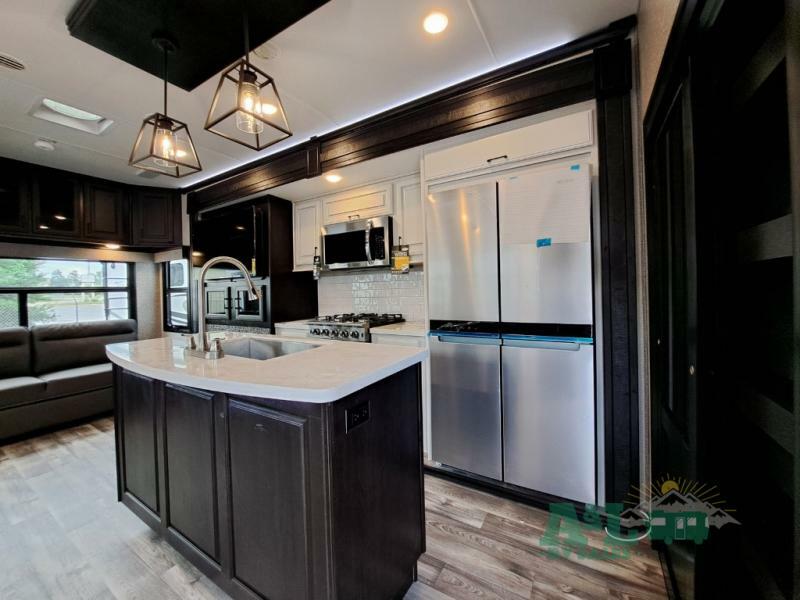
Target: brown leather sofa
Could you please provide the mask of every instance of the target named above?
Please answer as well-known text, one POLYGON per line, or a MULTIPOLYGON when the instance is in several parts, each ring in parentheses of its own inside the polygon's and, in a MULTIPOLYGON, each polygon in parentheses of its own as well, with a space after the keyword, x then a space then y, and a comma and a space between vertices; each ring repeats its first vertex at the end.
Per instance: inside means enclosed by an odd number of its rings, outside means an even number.
POLYGON ((113 409, 112 370, 105 353, 105 346, 112 343, 137 340, 136 320, 119 320, 69 324, 40 325, 28 329, 20 327, 0 329, 0 440, 108 412, 113 409))

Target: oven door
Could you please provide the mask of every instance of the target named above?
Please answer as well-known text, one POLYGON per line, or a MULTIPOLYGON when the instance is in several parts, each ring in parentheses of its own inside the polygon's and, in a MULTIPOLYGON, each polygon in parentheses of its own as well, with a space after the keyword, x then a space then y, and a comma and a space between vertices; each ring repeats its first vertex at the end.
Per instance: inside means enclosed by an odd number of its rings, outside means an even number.
POLYGON ((392 218, 387 216, 329 225, 323 228, 323 264, 327 270, 389 266, 390 262, 390 246, 392 238, 392 218))
POLYGON ((266 305, 267 289, 265 285, 258 286, 261 293, 261 298, 254 300, 250 300, 248 294, 248 288, 245 286, 234 286, 232 290, 233 294, 233 303, 232 307, 234 320, 241 320, 264 321, 266 316, 266 305))

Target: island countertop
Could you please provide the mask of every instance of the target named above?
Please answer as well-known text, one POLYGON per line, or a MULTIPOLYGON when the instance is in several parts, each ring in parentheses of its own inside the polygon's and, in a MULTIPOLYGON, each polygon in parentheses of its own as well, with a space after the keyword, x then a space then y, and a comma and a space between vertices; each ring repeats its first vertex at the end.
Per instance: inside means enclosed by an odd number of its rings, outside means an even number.
MULTIPOLYGON (((308 341, 318 347, 266 360, 256 360, 229 355, 217 360, 210 360, 184 355, 184 341, 167 337, 140 341, 112 344, 105 349, 111 362, 129 371, 170 383, 225 393, 273 399, 317 403, 333 402, 424 360, 428 354, 427 349, 392 345, 318 340, 308 341)), ((297 339, 268 335, 239 334, 226 332, 225 339, 248 337, 297 342, 297 339)))

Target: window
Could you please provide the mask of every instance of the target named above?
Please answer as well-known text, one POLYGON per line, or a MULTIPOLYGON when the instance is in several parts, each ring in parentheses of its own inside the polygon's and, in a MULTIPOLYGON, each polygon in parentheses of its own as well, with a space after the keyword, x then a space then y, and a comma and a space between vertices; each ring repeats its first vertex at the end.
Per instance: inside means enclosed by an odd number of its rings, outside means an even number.
POLYGON ((182 259, 170 261, 164 264, 164 331, 179 332, 188 332, 192 331, 191 322, 190 265, 187 257, 182 259))
POLYGON ((135 318, 135 307, 132 302, 133 266, 127 263, 96 261, 50 259, 22 259, 0 258, 0 327, 25 326, 49 323, 67 323, 135 318))

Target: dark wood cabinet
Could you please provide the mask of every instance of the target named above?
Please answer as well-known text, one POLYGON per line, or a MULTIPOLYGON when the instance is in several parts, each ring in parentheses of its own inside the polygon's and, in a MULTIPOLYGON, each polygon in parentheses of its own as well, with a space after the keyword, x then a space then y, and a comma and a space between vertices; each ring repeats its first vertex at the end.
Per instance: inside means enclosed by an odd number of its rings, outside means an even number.
POLYGON ((30 203, 30 180, 28 170, 24 168, 20 169, 17 165, 3 161, 0 165, 0 233, 27 234, 31 232, 30 203))
POLYGON ((261 596, 275 600, 308 598, 308 561, 307 488, 306 419, 232 398, 229 402, 230 492, 233 556, 233 577, 261 596))
POLYGON ((140 246, 151 247, 180 245, 182 227, 180 198, 177 193, 164 190, 143 188, 136 190, 132 196, 131 204, 132 226, 132 244, 140 246))
POLYGON ((111 183, 95 181, 89 181, 84 184, 83 237, 87 239, 122 244, 128 243, 128 200, 125 188, 111 183))
POLYGON ((155 514, 160 512, 158 484, 157 433, 157 412, 158 400, 156 392, 156 383, 151 379, 134 374, 123 370, 116 379, 118 393, 117 398, 117 425, 119 438, 118 447, 122 454, 120 464, 120 496, 130 495, 155 514))
POLYGON ((216 458, 214 407, 214 397, 213 393, 166 384, 164 388, 164 425, 165 471, 170 475, 166 480, 166 525, 177 532, 215 561, 219 561, 219 551, 217 493, 215 470, 216 458))
POLYGON ((32 190, 33 235, 44 237, 50 237, 72 239, 79 239, 82 232, 82 188, 80 180, 75 176, 59 171, 52 171, 43 176, 33 178, 32 190))

